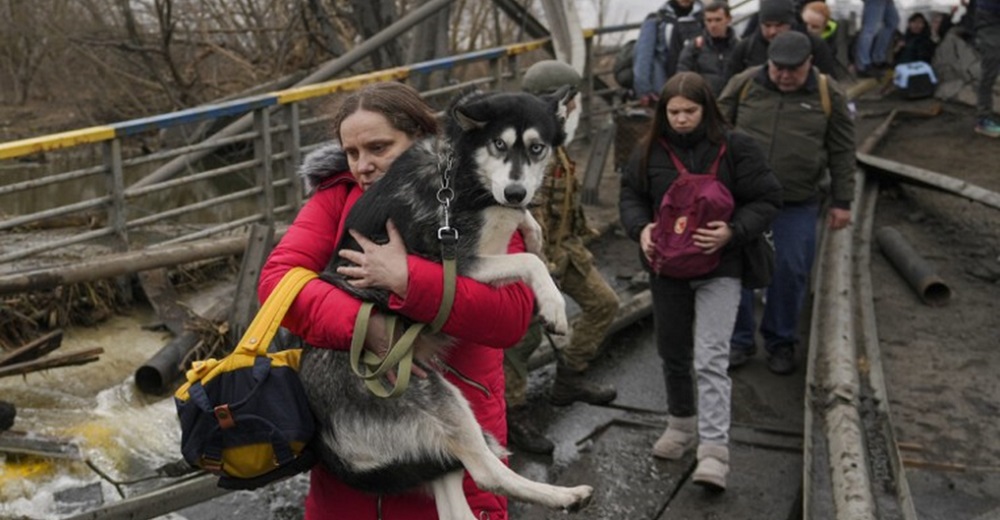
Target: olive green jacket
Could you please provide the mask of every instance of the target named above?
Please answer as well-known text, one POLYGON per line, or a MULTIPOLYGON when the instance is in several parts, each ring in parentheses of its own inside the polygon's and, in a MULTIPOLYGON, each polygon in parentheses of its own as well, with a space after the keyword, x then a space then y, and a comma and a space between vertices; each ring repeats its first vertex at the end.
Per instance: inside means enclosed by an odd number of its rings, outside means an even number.
POLYGON ((531 212, 541 226, 545 240, 544 250, 550 273, 560 279, 567 266, 571 263, 582 273, 586 273, 593 257, 584 243, 597 235, 596 231, 589 227, 580 200, 581 184, 576 175, 575 163, 568 157, 565 148, 559 147, 555 156, 548 165, 543 183, 533 201, 531 212))
POLYGON ((719 99, 720 108, 738 129, 754 138, 761 147, 783 188, 783 199, 786 204, 804 203, 819 200, 820 184, 826 170, 830 172, 833 203, 835 207, 849 209, 854 193, 855 148, 854 139, 854 124, 847 107, 846 96, 833 79, 828 78, 829 115, 825 112, 821 98, 818 77, 819 72, 814 68, 802 89, 792 92, 782 92, 770 81, 765 65, 750 68, 735 76, 728 82, 719 99))

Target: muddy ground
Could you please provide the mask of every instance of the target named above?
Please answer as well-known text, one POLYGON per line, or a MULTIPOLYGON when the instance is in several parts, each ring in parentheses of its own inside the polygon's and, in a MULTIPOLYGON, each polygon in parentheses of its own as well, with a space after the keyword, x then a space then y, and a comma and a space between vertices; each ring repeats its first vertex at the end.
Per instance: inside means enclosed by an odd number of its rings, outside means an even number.
MULTIPOLYGON (((952 290, 952 300, 943 308, 925 305, 878 251, 872 253, 872 278, 883 362, 896 438, 905 448, 903 455, 919 519, 994 519, 1000 504, 1000 425, 998 420, 1000 347, 1000 218, 997 211, 952 195, 887 182, 878 203, 875 227, 894 226, 925 256, 952 290)), ((665 416, 664 389, 651 336, 652 326, 646 318, 611 339, 595 365, 594 378, 618 385, 620 398, 611 406, 554 408, 544 402, 554 373, 551 363, 534 371, 530 388, 539 426, 558 443, 554 457, 538 457, 514 451, 511 466, 529 477, 561 484, 593 483, 599 492, 593 505, 575 516, 549 512, 512 502, 512 518, 662 519, 797 518, 801 480, 801 443, 804 370, 786 379, 768 374, 761 356, 733 375, 733 471, 728 492, 718 497, 684 485, 694 460, 667 463, 650 458, 647 450, 662 428, 665 416)), ((1000 143, 971 133, 972 111, 966 107, 946 105, 942 114, 930 120, 900 117, 874 154, 960 178, 994 191, 1000 191, 1000 143)), ((593 246, 605 276, 622 292, 630 291, 628 278, 637 268, 634 246, 615 229, 614 172, 605 172, 598 205, 587 208, 594 226, 607 229, 606 238, 593 246)), ((251 498, 244 494, 180 511, 174 518, 201 519, 235 507, 244 518, 295 518, 302 512, 296 502, 304 482, 299 478, 251 498)), ((883 118, 863 116, 897 107, 921 107, 921 103, 863 98, 859 103, 858 140, 863 140, 883 118)))
MULTIPOLYGON (((919 519, 982 520, 1000 515, 1000 379, 996 375, 1000 360, 1000 215, 997 210, 947 194, 887 181, 878 200, 875 229, 892 225, 925 257, 952 291, 951 302, 939 308, 924 304, 877 250, 872 252, 872 276, 881 350, 896 438, 900 442, 919 519)), ((513 518, 747 518, 784 518, 795 509, 801 470, 800 438, 780 432, 801 432, 803 371, 790 378, 776 378, 767 373, 761 355, 734 375, 734 466, 729 493, 710 497, 682 486, 693 461, 662 463, 650 458, 647 450, 662 428, 666 408, 648 318, 619 333, 596 364, 595 378, 618 384, 620 396, 615 407, 574 406, 557 410, 543 403, 554 371, 548 364, 533 372, 531 389, 543 427, 560 442, 554 458, 539 458, 514 452, 512 466, 532 477, 559 482, 601 482, 597 504, 576 515, 540 513, 514 503, 513 518)), ((942 114, 930 119, 901 116, 874 154, 962 179, 1000 193, 1000 142, 973 134, 971 108, 946 104, 942 114)), ((166 518, 196 520, 236 515, 246 520, 300 518, 306 479, 299 477, 254 493, 240 493, 181 510, 166 518)), ((631 291, 628 279, 637 267, 634 246, 616 231, 615 173, 606 171, 600 190, 600 204, 587 208, 595 226, 606 230, 608 240, 595 244, 596 255, 605 262, 602 271, 623 292, 631 291)), ((892 108, 922 108, 929 102, 906 102, 869 96, 859 101, 858 140, 863 140, 892 108)), ((585 146, 576 153, 584 164, 585 146)))
MULTIPOLYGON (((949 303, 939 308, 924 304, 878 250, 872 252, 872 276, 878 330, 892 418, 920 519, 961 519, 1000 514, 1000 380, 997 375, 1000 364, 1000 210, 928 189, 885 183, 877 204, 875 230, 888 225, 899 231, 936 271, 953 295, 949 303)), ((874 153, 893 160, 949 175, 995 192, 1000 192, 1000 141, 972 133, 972 110, 963 106, 945 105, 943 114, 931 119, 901 118, 874 153)), ((862 101, 861 107, 883 108, 892 102, 862 101)), ((859 133, 865 132, 877 119, 859 121, 859 133)), ((904 108, 908 103, 893 103, 904 108)))

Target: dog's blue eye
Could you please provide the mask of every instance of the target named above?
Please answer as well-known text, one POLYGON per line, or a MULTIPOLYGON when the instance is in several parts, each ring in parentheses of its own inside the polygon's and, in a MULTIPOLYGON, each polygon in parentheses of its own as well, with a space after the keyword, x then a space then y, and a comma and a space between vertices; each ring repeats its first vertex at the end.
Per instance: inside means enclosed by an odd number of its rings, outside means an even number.
POLYGON ((501 151, 505 151, 507 147, 507 146, 506 142, 501 139, 495 139, 493 143, 497 150, 501 151))
POLYGON ((532 144, 529 149, 531 153, 535 155, 539 155, 543 153, 545 151, 546 147, 545 145, 539 144, 535 143, 537 144, 532 144))

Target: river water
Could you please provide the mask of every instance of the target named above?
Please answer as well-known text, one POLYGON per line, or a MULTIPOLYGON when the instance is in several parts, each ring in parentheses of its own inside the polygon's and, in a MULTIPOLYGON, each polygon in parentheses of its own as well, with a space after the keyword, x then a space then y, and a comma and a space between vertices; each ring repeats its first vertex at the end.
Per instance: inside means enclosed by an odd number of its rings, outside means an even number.
MULTIPOLYGON (((135 308, 126 316, 116 316, 97 327, 67 329, 60 352, 99 347, 105 349, 99 361, 82 366, 59 368, 24 376, 0 379, 0 398, 15 403, 18 413, 13 430, 60 437, 77 443, 84 458, 109 478, 119 482, 136 480, 153 475, 157 467, 179 460, 180 430, 171 396, 146 396, 134 385, 132 373, 170 340, 169 333, 143 330, 142 325, 157 321, 149 308, 135 308)), ((73 513, 56 498, 59 494, 90 485, 89 507, 121 499, 114 485, 103 478, 85 462, 0 454, 0 518, 50 519, 73 513), (99 482, 100 491, 96 505, 93 497, 99 482)))

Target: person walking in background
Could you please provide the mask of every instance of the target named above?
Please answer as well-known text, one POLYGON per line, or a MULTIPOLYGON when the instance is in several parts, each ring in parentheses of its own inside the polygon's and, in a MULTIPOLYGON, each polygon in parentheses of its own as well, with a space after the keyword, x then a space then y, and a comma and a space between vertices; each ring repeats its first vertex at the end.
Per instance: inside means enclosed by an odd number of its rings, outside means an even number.
MULTIPOLYGON (((438 121, 415 89, 398 82, 372 84, 345 97, 335 111, 332 125, 335 142, 318 149, 305 158, 301 171, 312 193, 262 268, 257 294, 263 302, 289 270, 297 265, 319 273, 327 266, 344 231, 344 219, 365 190, 384 175, 392 163, 417 140, 438 133, 438 121)), ((454 305, 442 331, 456 340, 446 361, 453 369, 444 376, 462 392, 481 427, 506 445, 506 423, 501 348, 511 347, 524 335, 533 314, 534 298, 531 289, 521 282, 496 287, 458 276, 454 305), (480 325, 486 321, 495 325, 488 328, 480 325)), ((439 307, 444 283, 443 266, 415 255, 408 255, 397 230, 391 224, 387 229, 390 240, 357 262, 364 283, 391 290, 390 306, 401 315, 416 321, 430 322, 439 307)), ((318 463, 311 471, 309 490, 304 501, 306 520, 334 520, 419 519, 438 518, 433 496, 418 490, 379 497, 351 488, 318 463)), ((349 349, 361 301, 320 279, 309 282, 297 296, 281 324, 316 348, 349 349)), ((479 489, 466 472, 463 485, 467 501, 478 518, 507 519, 507 498, 479 489)), ((385 345, 387 331, 384 313, 372 314, 366 344, 385 345)), ((511 252, 524 252, 524 242, 516 232, 508 245, 511 252)), ((347 372, 329 377, 355 377, 347 372)))
MULTIPOLYGON (((588 225, 579 197, 580 184, 574 164, 564 146, 558 148, 534 202, 532 212, 542 228, 544 239, 544 252, 550 272, 559 283, 561 290, 580 305, 580 314, 572 323, 568 345, 557 354, 557 370, 550 396, 551 404, 562 406, 578 401, 594 404, 606 404, 616 399, 617 393, 612 386, 595 383, 584 373, 595 356, 619 308, 619 298, 594 265, 593 258, 584 241, 597 235, 588 225)), ((533 424, 525 409, 529 358, 541 343, 543 334, 541 325, 535 322, 519 345, 505 351, 504 366, 508 412, 508 430, 511 443, 530 453, 551 454, 555 446, 533 424)), ((582 78, 569 64, 555 60, 544 60, 529 67, 522 81, 522 89, 537 96, 551 93, 566 85, 581 86, 582 78)), ((573 130, 569 129, 567 143, 572 139, 573 130)))
POLYGON ((650 277, 657 348, 663 364, 669 417, 667 428, 651 449, 655 457, 678 460, 697 444, 698 463, 691 480, 714 490, 724 490, 729 469, 729 433, 731 418, 731 381, 727 372, 730 337, 740 298, 741 274, 744 267, 740 248, 767 229, 780 204, 781 188, 755 141, 744 134, 730 131, 707 82, 694 72, 680 72, 666 83, 655 109, 651 127, 640 146, 641 154, 634 154, 621 179, 620 220, 628 236, 639 243, 641 260, 650 277), (693 176, 715 175, 730 195, 730 219, 707 222, 692 232, 699 259, 718 258, 718 266, 706 273, 692 277, 667 276, 654 268, 662 261, 657 243, 666 234, 676 233, 688 221, 658 222, 662 199, 671 193, 670 188, 691 172, 693 176), (692 368, 697 381, 696 390, 692 375, 692 368))
MULTIPOLYGON (((827 223, 831 230, 843 230, 850 222, 850 208, 854 193, 854 126, 844 94, 834 80, 823 75, 812 66, 809 41, 802 33, 790 31, 777 36, 768 49, 768 64, 749 69, 730 80, 719 99, 722 110, 737 128, 753 137, 764 151, 783 188, 783 206, 772 224, 775 249, 775 269, 772 283, 766 289, 766 303, 760 329, 768 355, 768 368, 775 374, 792 374, 795 370, 794 348, 798 342, 799 317, 808 289, 809 279, 815 253, 817 221, 821 199, 820 183, 828 168, 832 182, 832 196, 827 223)), ((756 324, 753 311, 753 291, 744 289, 733 335, 730 366, 737 367, 746 363, 755 353, 756 324)))
POLYGON ((894 0, 863 0, 861 28, 857 40, 855 62, 857 75, 864 77, 877 77, 887 68, 890 57, 890 50, 895 32, 897 31, 900 20, 894 0))
POLYGON ((1000 120, 994 110, 994 89, 1000 69, 1000 0, 976 0, 976 4, 974 16, 975 36, 975 44, 981 60, 981 76, 977 92, 977 121, 974 129, 977 133, 994 138, 1000 137, 1000 120))
MULTIPOLYGON (((748 68, 766 63, 768 58, 768 49, 771 42, 777 35, 790 31, 800 31, 797 27, 795 6, 791 0, 761 0, 758 15, 759 24, 756 31, 751 35, 739 41, 726 64, 726 81, 748 68)), ((835 76, 838 74, 831 51, 819 36, 804 33, 808 41, 807 48, 813 56, 813 63, 821 72, 835 76)))
POLYGON ((846 24, 841 24, 832 18, 832 14, 828 6, 824 1, 816 0, 804 5, 801 12, 801 17, 808 32, 822 39, 830 50, 835 63, 837 74, 833 75, 838 78, 849 78, 850 62, 848 39, 846 24))
POLYGON ((636 97, 644 107, 653 105, 663 85, 674 73, 685 41, 698 35, 703 27, 703 6, 700 0, 668 0, 656 11, 648 15, 641 26, 634 50, 633 73, 633 89, 636 97))
POLYGON ((923 62, 928 64, 932 62, 936 45, 932 39, 929 25, 925 16, 920 13, 914 13, 908 18, 906 31, 894 54, 894 65, 916 62, 923 62))
POLYGON ((730 25, 732 20, 729 4, 723 1, 715 1, 706 6, 704 10, 704 22, 705 28, 702 33, 686 42, 680 56, 677 70, 694 72, 703 76, 709 84, 715 94, 720 93, 725 84, 725 65, 739 40, 730 25))
POLYGON ((931 38, 935 45, 940 44, 952 26, 952 17, 958 6, 957 5, 952 8, 950 12, 935 11, 931 11, 930 28, 931 34, 931 38))

